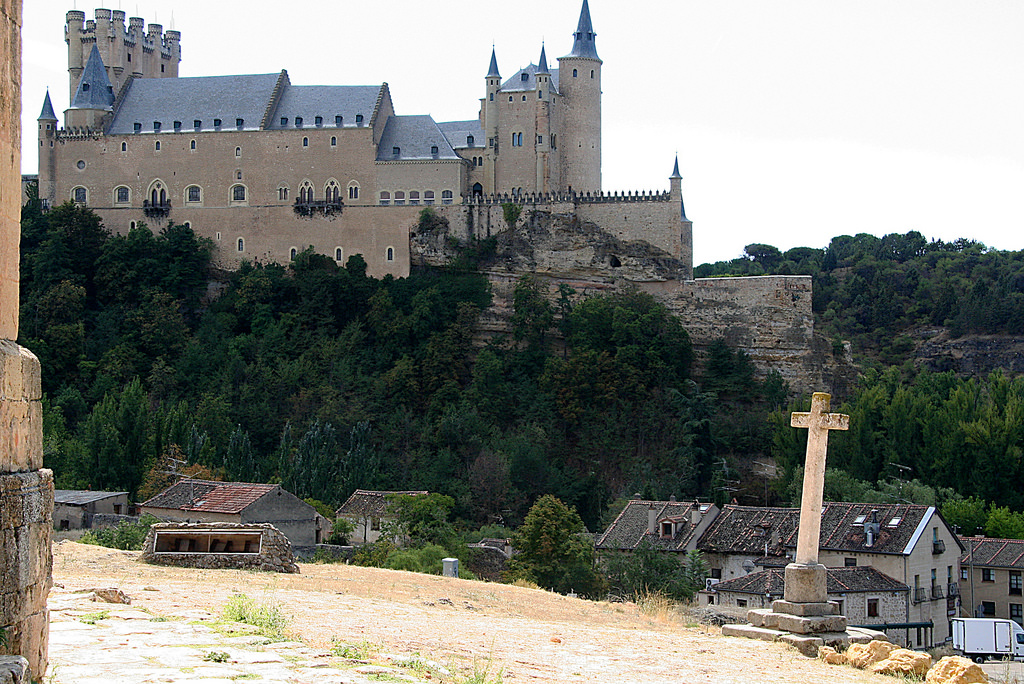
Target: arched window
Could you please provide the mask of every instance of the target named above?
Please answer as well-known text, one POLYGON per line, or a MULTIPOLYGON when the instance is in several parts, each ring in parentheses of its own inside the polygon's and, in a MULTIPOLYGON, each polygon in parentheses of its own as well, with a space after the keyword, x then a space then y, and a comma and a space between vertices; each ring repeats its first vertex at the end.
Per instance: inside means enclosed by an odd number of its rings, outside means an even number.
POLYGON ((386 259, 389 263, 390 262, 394 261, 394 248, 392 247, 388 247, 386 251, 386 259))
POLYGON ((453 200, 453 192, 450 190, 443 190, 442 193, 442 204, 452 204, 453 200))
POLYGON ((240 184, 232 186, 231 191, 231 197, 232 201, 237 202, 242 202, 246 201, 246 186, 240 184))
POLYGON ((126 204, 130 202, 130 189, 126 186, 120 186, 115 189, 115 203, 122 204, 126 204))
POLYGON ((314 199, 314 192, 312 184, 309 180, 304 180, 300 186, 299 195, 299 199, 300 203, 311 203, 314 199))
POLYGON ((340 247, 335 247, 335 255, 334 257, 336 262, 342 262, 343 258, 343 249, 340 247))
POLYGON ((293 247, 291 247, 289 252, 291 261, 295 259, 297 255, 297 248, 293 247))
POLYGON ((127 144, 126 142, 122 142, 121 145, 121 150, 122 152, 126 152, 127 150, 127 144))
POLYGON ((409 205, 420 205, 420 193, 417 191, 409 191, 409 205))
POLYGON ((308 141, 309 143, 308 137, 303 137, 302 140, 302 146, 304 147, 308 147, 308 141))
POLYGON ((137 225, 135 221, 131 221, 130 224, 130 230, 135 230, 137 225))
POLYGON ((575 78, 578 76, 578 72, 577 69, 573 69, 573 73, 572 74, 573 78, 575 78))
POLYGON ((483 187, 481 183, 478 182, 473 185, 472 189, 472 193, 476 196, 482 196, 483 192, 483 187))
POLYGON ((156 141, 155 144, 155 151, 160 151, 161 149, 161 143, 160 141, 156 141))
POLYGON ((324 189, 325 200, 329 202, 338 202, 340 199, 340 188, 336 181, 332 179, 327 182, 324 189))
POLYGON ((424 196, 424 204, 429 205, 433 205, 434 203, 435 194, 433 190, 424 191, 423 198, 424 196))
POLYGON ((335 136, 331 136, 330 142, 330 146, 332 147, 336 147, 337 143, 337 137, 335 136))
POLYGON ((278 187, 279 201, 287 201, 289 193, 288 187, 283 185, 278 187))
POLYGON ((196 142, 195 140, 191 140, 190 143, 190 150, 192 150, 192 151, 196 150, 196 142))
POLYGON ((197 203, 202 201, 202 192, 200 186, 194 185, 186 187, 186 202, 191 203, 197 203))
POLYGON ((591 70, 590 75, 590 76, 593 80, 595 73, 595 71, 593 70, 591 70))
POLYGON ((243 252, 244 250, 244 239, 242 238, 238 238, 237 243, 237 251, 239 252, 243 252))
POLYGON ((241 149, 240 147, 236 147, 235 150, 235 156, 236 158, 241 156, 241 149))
POLYGON ((404 191, 396 191, 394 194, 394 205, 405 205, 405 195, 404 191))
POLYGON ((348 187, 348 198, 351 200, 355 200, 359 198, 359 186, 356 182, 351 182, 348 187))
POLYGON ((381 191, 379 195, 379 204, 382 206, 386 206, 390 204, 391 197, 390 192, 386 191, 381 191))

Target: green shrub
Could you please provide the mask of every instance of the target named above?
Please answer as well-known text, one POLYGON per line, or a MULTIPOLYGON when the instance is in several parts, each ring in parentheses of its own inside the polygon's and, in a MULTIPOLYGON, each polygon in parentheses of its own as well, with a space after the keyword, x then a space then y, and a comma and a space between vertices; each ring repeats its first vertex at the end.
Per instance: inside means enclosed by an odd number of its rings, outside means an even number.
POLYGON ((282 639, 290 619, 283 612, 280 604, 258 602, 244 594, 239 593, 231 596, 223 612, 223 617, 227 620, 251 625, 258 628, 261 634, 273 639, 282 639))
POLYGON ((125 521, 120 522, 115 528, 103 528, 89 531, 79 539, 79 543, 95 545, 124 550, 132 550, 137 551, 142 550, 143 544, 151 526, 161 521, 155 517, 147 514, 141 517, 137 523, 132 523, 125 521))
POLYGON ((375 542, 361 546, 355 552, 352 559, 352 564, 367 567, 384 567, 391 553, 397 549, 394 543, 388 540, 379 540, 375 542))

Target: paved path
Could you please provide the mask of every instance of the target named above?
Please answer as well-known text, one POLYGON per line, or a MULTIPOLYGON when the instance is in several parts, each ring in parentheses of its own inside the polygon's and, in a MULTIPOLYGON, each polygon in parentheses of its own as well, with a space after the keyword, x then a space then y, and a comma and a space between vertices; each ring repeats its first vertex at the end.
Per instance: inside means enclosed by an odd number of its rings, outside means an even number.
POLYGON ((89 593, 69 594, 55 588, 50 599, 51 617, 49 651, 50 664, 46 681, 55 684, 135 684, 193 682, 199 680, 204 684, 229 684, 241 680, 252 680, 267 684, 366 684, 383 681, 425 682, 438 674, 439 665, 376 653, 372 662, 336 657, 330 653, 318 652, 298 642, 274 642, 237 623, 225 623, 204 610, 190 610, 169 619, 157 617, 127 605, 93 602, 89 593))

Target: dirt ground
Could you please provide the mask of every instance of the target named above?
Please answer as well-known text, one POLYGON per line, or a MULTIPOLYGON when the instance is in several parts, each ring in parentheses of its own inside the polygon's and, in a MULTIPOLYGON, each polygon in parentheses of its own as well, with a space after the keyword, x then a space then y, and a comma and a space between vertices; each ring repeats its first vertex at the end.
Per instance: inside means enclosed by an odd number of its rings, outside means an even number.
POLYGON ((60 593, 98 587, 118 587, 132 597, 132 607, 170 619, 200 608, 219 615, 231 594, 240 592, 260 601, 279 603, 291 619, 290 634, 315 649, 328 649, 335 643, 370 646, 384 652, 429 658, 466 677, 477 666, 490 665, 491 681, 544 683, 589 682, 699 683, 768 682, 775 684, 806 684, 812 682, 892 683, 894 679, 822 664, 782 645, 721 636, 715 629, 687 623, 686 615, 669 611, 645 611, 632 604, 613 604, 573 599, 534 589, 355 566, 303 564, 298 575, 229 570, 199 570, 146 565, 137 560, 138 554, 64 541, 54 545, 54 580, 60 593))

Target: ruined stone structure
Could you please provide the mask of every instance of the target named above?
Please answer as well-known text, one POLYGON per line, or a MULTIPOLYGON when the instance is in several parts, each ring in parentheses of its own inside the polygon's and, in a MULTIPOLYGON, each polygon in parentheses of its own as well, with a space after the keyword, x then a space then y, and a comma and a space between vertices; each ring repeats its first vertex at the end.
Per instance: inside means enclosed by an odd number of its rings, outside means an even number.
POLYGON ((197 568, 229 568, 291 573, 299 573, 291 544, 286 536, 271 524, 199 523, 158 523, 151 527, 143 546, 142 561, 155 564, 197 568))
POLYGON ((20 191, 21 27, 21 0, 0 2, 0 625, 6 645, 0 648, 0 671, 18 681, 43 678, 47 663, 48 612, 45 604, 51 584, 52 557, 50 549, 53 501, 53 479, 51 471, 42 469, 42 424, 40 370, 38 359, 29 351, 17 345, 19 300, 20 191), (3 653, 21 656, 12 660, 3 653))

